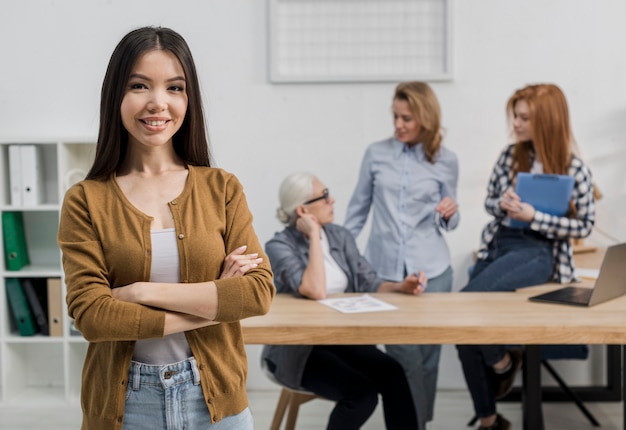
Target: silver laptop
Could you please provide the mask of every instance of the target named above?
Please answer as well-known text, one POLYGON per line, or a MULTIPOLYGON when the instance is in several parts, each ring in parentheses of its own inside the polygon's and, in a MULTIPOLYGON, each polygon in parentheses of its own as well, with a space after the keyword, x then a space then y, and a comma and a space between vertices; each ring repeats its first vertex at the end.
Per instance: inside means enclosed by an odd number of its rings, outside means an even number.
POLYGON ((626 243, 608 247, 601 266, 597 279, 593 288, 589 288, 578 286, 568 286, 546 293, 530 297, 529 300, 540 302, 556 303, 583 306, 592 306, 626 294, 626 243))

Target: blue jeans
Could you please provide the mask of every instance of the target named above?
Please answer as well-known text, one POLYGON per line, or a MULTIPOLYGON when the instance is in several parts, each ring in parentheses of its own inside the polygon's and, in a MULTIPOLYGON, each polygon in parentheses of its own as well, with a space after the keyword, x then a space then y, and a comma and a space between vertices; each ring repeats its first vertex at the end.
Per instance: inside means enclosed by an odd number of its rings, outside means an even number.
MULTIPOLYGON (((403 366, 411 391, 419 419, 419 429, 424 430, 426 422, 432 421, 434 414, 434 406, 437 386, 438 370, 441 352, 441 345, 386 345, 385 348, 388 354, 396 359, 403 366)), ((453 279, 452 267, 448 267, 442 274, 428 280, 427 292, 451 292, 453 279)))
POLYGON ((239 414, 227 417, 216 423, 211 425, 210 412, 207 408, 200 383, 200 376, 195 359, 193 357, 183 361, 166 365, 149 365, 132 360, 130 369, 126 397, 123 430, 139 429, 162 430, 195 429, 226 430, 253 430, 253 423, 251 411, 247 408, 239 414))
MULTIPOLYGON (((467 292, 488 291, 509 291, 550 281, 554 270, 553 241, 536 232, 524 229, 514 229, 501 227, 488 249, 488 258, 477 262, 471 274, 468 284, 461 291, 467 292)), ((504 358, 506 351, 506 345, 457 345, 457 349, 468 388, 473 401, 476 416, 480 418, 488 417, 496 413, 496 403, 494 389, 494 374, 492 366, 504 358)))

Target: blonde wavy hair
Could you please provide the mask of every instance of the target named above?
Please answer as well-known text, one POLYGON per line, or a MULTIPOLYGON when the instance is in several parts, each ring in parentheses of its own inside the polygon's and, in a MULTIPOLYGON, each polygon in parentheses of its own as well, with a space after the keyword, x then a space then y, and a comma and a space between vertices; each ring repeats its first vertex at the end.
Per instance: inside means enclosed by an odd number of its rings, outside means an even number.
POLYGON ((420 139, 427 159, 431 164, 435 162, 435 158, 442 144, 443 132, 441 125, 441 111, 439 103, 432 89, 427 83, 416 81, 410 82, 401 82, 396 87, 393 100, 401 100, 407 102, 413 115, 421 124, 420 139))

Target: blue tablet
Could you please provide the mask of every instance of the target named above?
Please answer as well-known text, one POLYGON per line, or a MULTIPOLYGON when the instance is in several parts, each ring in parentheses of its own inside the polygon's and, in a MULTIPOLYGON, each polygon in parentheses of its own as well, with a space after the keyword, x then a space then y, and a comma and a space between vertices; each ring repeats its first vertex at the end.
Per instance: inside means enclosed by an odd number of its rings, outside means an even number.
MULTIPOLYGON (((517 181, 515 191, 520 197, 522 201, 530 204, 538 211, 558 216, 566 216, 574 184, 574 177, 567 175, 545 174, 536 174, 521 172, 517 176, 517 181)), ((511 219, 510 226, 520 228, 527 227, 530 223, 511 219)))

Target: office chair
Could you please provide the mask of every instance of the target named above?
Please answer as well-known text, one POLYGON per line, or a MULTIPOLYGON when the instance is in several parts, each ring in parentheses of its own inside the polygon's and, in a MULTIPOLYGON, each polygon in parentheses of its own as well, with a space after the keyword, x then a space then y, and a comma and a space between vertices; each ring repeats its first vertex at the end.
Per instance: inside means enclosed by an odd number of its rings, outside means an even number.
POLYGON ((283 386, 281 392, 272 421, 270 428, 270 430, 279 430, 284 418, 285 414, 287 414, 287 418, 284 430, 294 430, 296 423, 300 405, 317 398, 323 398, 310 392, 295 390, 283 386))
MULTIPOLYGON (((589 349, 588 345, 543 345, 541 348, 541 364, 554 379, 560 388, 576 405, 594 427, 600 427, 599 423, 593 414, 587 408, 579 397, 567 384, 550 363, 549 360, 570 359, 579 359, 584 360, 588 359, 589 349)), ((473 426, 478 419, 475 415, 468 423, 468 426, 473 426)))
POLYGON ((261 367, 267 377, 273 382, 282 387, 280 395, 274 414, 270 428, 270 430, 279 430, 286 413, 287 417, 284 430, 295 430, 296 423, 300 405, 317 398, 324 399, 324 398, 308 391, 294 389, 285 386, 279 382, 268 368, 263 360, 261 367))
POLYGON ((600 427, 599 423, 592 413, 586 407, 579 397, 567 384, 556 371, 549 362, 549 360, 570 359, 574 359, 587 360, 589 353, 589 347, 586 345, 544 345, 541 347, 542 365, 554 379, 563 391, 576 405, 579 409, 587 418, 594 427, 600 427))
MULTIPOLYGON (((599 423, 592 413, 590 412, 576 393, 571 390, 571 389, 549 362, 548 360, 565 359, 579 359, 584 360, 588 359, 589 349, 588 345, 543 345, 541 348, 541 364, 555 380, 561 389, 576 405, 579 409, 587 418, 594 427, 600 427, 599 423)), ((478 419, 475 415, 468 423, 468 426, 473 426, 478 419)), ((468 276, 470 276, 474 267, 472 264, 468 269, 468 276)))

